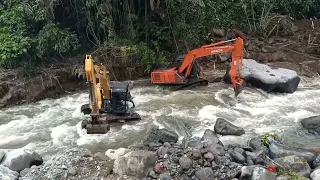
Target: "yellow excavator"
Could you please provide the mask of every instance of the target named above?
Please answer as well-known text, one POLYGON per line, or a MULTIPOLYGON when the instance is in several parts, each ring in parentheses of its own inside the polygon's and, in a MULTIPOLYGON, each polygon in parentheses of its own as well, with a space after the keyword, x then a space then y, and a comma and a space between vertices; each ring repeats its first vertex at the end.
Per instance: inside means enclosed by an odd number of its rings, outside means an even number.
POLYGON ((110 126, 108 122, 119 122, 123 123, 130 120, 140 120, 141 116, 133 111, 135 107, 129 88, 130 83, 122 82, 114 82, 109 80, 109 72, 105 66, 101 64, 100 65, 96 65, 91 55, 86 55, 85 62, 85 74, 87 82, 90 84, 90 88, 89 95, 90 103, 82 105, 81 112, 85 114, 90 114, 91 119, 82 121, 82 128, 86 129, 88 134, 105 134, 110 130, 110 126), (130 104, 132 105, 130 108, 130 104))

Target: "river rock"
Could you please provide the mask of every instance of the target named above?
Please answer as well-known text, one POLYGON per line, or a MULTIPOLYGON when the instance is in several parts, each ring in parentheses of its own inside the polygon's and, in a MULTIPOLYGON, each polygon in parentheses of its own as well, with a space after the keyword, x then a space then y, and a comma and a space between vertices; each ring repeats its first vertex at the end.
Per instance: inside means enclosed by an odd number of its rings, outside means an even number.
POLYGON ((213 168, 207 167, 203 168, 202 168, 196 171, 195 174, 200 180, 212 180, 216 179, 214 177, 214 173, 212 169, 213 168))
POLYGON ((194 137, 190 138, 185 138, 182 140, 183 146, 186 149, 190 148, 192 149, 197 148, 201 149, 203 147, 203 143, 201 142, 201 138, 199 137, 194 137))
POLYGON ((301 120, 301 123, 303 127, 304 128, 308 130, 312 130, 318 133, 319 135, 320 133, 320 116, 310 116, 312 117, 305 118, 301 120))
POLYGON ((14 180, 18 179, 19 173, 15 171, 10 170, 9 168, 2 165, 0 165, 0 179, 3 180, 14 180))
POLYGON ((276 174, 274 173, 272 173, 261 167, 255 167, 253 170, 252 176, 251 179, 254 180, 275 180, 276 178, 276 174))
POLYGON ((36 165, 37 166, 42 164, 43 163, 43 159, 42 158, 39 154, 34 151, 33 151, 26 149, 12 149, 14 150, 9 150, 5 155, 2 162, 1 163, 2 165, 7 167, 12 170, 15 171, 19 172, 26 168, 30 168, 31 166, 36 165))
POLYGON ((241 179, 248 179, 252 177, 253 171, 255 167, 259 167, 255 165, 251 165, 253 166, 245 166, 241 167, 241 176, 240 174, 241 179))
POLYGON ((243 164, 244 162, 245 164, 245 158, 242 154, 238 152, 233 150, 230 154, 232 158, 235 162, 243 164))
POLYGON ((314 160, 312 164, 312 168, 314 168, 314 169, 318 167, 320 167, 320 153, 315 160, 314 160))
POLYGON ((219 138, 215 132, 211 130, 207 129, 206 129, 201 139, 203 143, 205 143, 209 145, 212 144, 219 144, 223 146, 222 142, 219 139, 219 138))
POLYGON ((165 143, 163 142, 175 143, 177 142, 179 137, 178 136, 175 132, 170 131, 166 129, 159 129, 159 127, 152 127, 152 128, 148 130, 147 135, 143 142, 144 145, 147 145, 152 142, 157 143, 165 143))
POLYGON ((320 178, 320 169, 316 169, 318 170, 313 171, 310 176, 311 180, 319 180, 320 178))
POLYGON ((309 176, 311 172, 311 169, 309 165, 305 159, 299 157, 294 155, 284 157, 275 159, 274 161, 282 166, 287 167, 289 167, 297 172, 302 176, 306 177, 310 177, 309 176))
POLYGON ((262 145, 262 143, 260 137, 256 137, 249 140, 249 145, 254 151, 259 150, 261 149, 262 145))
POLYGON ((183 156, 185 157, 181 157, 179 160, 179 164, 181 165, 182 169, 187 170, 189 170, 192 166, 192 161, 189 157, 183 156))
POLYGON ((120 176, 124 176, 124 175, 137 177, 138 178, 142 178, 146 176, 148 174, 149 170, 153 168, 158 158, 155 152, 142 150, 137 150, 139 151, 134 151, 130 152, 119 158, 115 160, 114 165, 114 173, 115 173, 120 176))
POLYGON ((214 130, 217 134, 226 135, 234 135, 239 136, 243 134, 245 134, 245 132, 243 128, 239 127, 236 126, 224 119, 220 118, 219 117, 216 121, 214 128, 214 130))
POLYGON ((311 163, 316 159, 316 155, 313 153, 309 151, 301 150, 289 147, 284 145, 278 144, 271 144, 269 147, 269 155, 271 159, 274 159, 289 155, 295 155, 301 158, 302 158, 306 159, 309 164, 313 164, 311 163))
POLYGON ((124 148, 120 148, 118 149, 108 149, 105 153, 105 155, 109 157, 109 158, 114 160, 117 159, 130 151, 129 149, 124 148))
POLYGON ((4 159, 5 152, 4 151, 0 149, 0 162, 1 164, 3 157, 4 159))
POLYGON ((213 153, 215 155, 223 155, 225 153, 224 148, 224 147, 218 144, 212 144, 206 147, 207 151, 213 153))
MULTIPOLYGON (((242 77, 247 84, 250 84, 257 88, 259 88, 267 92, 287 93, 291 93, 295 92, 300 82, 300 78, 297 73, 297 72, 289 69, 281 68, 272 68, 264 64, 259 63, 252 59, 243 59, 243 64, 241 74, 242 77)), ((224 81, 231 84, 229 72, 230 67, 228 67, 226 73, 224 77, 224 81)))

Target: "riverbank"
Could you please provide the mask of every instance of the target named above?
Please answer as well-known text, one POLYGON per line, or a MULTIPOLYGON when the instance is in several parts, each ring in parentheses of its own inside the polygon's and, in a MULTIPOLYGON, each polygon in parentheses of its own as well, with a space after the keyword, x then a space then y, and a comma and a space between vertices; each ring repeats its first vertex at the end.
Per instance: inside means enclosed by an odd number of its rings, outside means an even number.
MULTIPOLYGON (((0 107, 7 107, 19 104, 35 102, 47 98, 56 98, 66 94, 87 88, 83 74, 83 62, 86 55, 79 55, 79 56, 54 63, 43 68, 36 70, 37 73, 27 77, 21 75, 27 69, 0 69, 0 107)), ((245 35, 244 39, 245 47, 244 58, 252 58, 272 67, 281 67, 290 69, 296 71, 300 76, 315 77, 320 73, 320 58, 319 45, 320 41, 319 37, 320 33, 319 29, 320 25, 320 20, 300 20, 295 22, 295 26, 287 36, 275 36, 267 38, 245 35), (314 24, 314 28, 310 25, 314 24)), ((120 56, 107 56, 108 60, 95 51, 93 54, 96 61, 108 64, 110 72, 111 80, 117 80, 121 81, 130 80, 145 79, 149 78, 149 74, 145 72, 145 68, 138 62, 139 60, 127 57, 125 61, 120 61, 120 56)), ((200 61, 203 71, 204 76, 211 82, 219 82, 225 72, 226 65, 218 62, 227 56, 220 56, 212 58, 204 58, 200 61)), ((223 39, 228 36, 225 31, 217 30, 212 30, 213 42, 223 39)), ((117 54, 121 53, 117 48, 117 54)))
POLYGON ((159 129, 155 126, 149 130, 147 136, 140 142, 128 148, 122 148, 114 150, 110 149, 105 152, 98 152, 93 154, 86 149, 80 148, 74 148, 57 154, 48 161, 39 166, 33 166, 20 172, 20 179, 24 180, 69 179, 112 179, 116 180, 125 179, 159 179, 163 180, 178 179, 197 179, 201 180, 216 179, 230 179, 234 180, 241 179, 277 180, 292 179, 302 180, 307 179, 315 180, 319 178, 320 156, 315 152, 295 149, 291 147, 282 145, 281 141, 275 136, 271 134, 265 134, 252 139, 248 139, 247 145, 234 144, 224 145, 219 139, 224 136, 240 136, 246 133, 244 129, 236 126, 221 118, 216 123, 213 129, 207 129, 201 137, 186 137, 180 142, 177 134, 171 131, 164 129, 159 129))

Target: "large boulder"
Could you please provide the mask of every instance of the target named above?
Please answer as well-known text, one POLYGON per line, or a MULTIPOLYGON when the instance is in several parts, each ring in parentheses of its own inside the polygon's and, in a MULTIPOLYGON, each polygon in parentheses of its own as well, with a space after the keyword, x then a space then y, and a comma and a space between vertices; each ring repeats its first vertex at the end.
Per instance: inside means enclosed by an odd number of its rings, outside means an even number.
POLYGON ((203 143, 206 143, 208 145, 214 144, 218 144, 223 145, 221 141, 220 142, 219 138, 215 132, 211 130, 207 129, 206 129, 201 139, 203 143))
POLYGON ((143 178, 147 176, 148 172, 154 167, 155 163, 158 159, 157 155, 155 152, 149 151, 140 150, 136 151, 133 151, 128 153, 116 160, 115 159, 114 166, 114 173, 115 173, 120 176, 125 176, 123 175, 131 176, 139 178, 143 178))
POLYGON ((30 168, 31 166, 36 165, 37 166, 42 164, 43 162, 43 160, 41 156, 37 153, 33 151, 26 149, 14 149, 6 152, 4 157, 1 163, 1 165, 5 166, 14 171, 20 172, 26 168, 30 168))
POLYGON ((304 128, 310 131, 314 131, 320 134, 320 116, 310 116, 312 117, 305 118, 301 120, 301 123, 303 127, 304 128))
POLYGON ((151 143, 165 143, 163 142, 175 143, 177 142, 179 137, 178 136, 175 132, 170 131, 166 129, 159 129, 159 127, 155 126, 148 130, 146 138, 143 140, 143 144, 145 145, 149 145, 151 143))
MULTIPOLYGON (((247 84, 250 84, 255 87, 263 90, 267 92, 287 93, 291 93, 295 92, 300 82, 300 78, 297 73, 297 72, 289 69, 281 68, 272 68, 264 64, 259 63, 252 59, 243 59, 243 64, 242 68, 241 75, 247 84)), ((223 79, 226 83, 231 83, 229 72, 230 68, 229 66, 223 79)))
POLYGON ((19 173, 15 171, 10 170, 9 168, 2 165, 0 165, 0 179, 3 180, 14 180, 18 179, 19 173))
POLYGON ((278 144, 271 144, 269 147, 269 154, 270 158, 275 159, 280 158, 284 156, 293 155, 295 155, 301 158, 304 158, 310 165, 316 159, 316 155, 313 153, 308 151, 292 148, 284 145, 278 144))
POLYGON ((239 127, 236 126, 224 119, 220 118, 219 117, 216 121, 214 128, 214 130, 217 134, 224 135, 234 135, 239 136, 243 134, 245 134, 245 132, 243 128, 239 127))

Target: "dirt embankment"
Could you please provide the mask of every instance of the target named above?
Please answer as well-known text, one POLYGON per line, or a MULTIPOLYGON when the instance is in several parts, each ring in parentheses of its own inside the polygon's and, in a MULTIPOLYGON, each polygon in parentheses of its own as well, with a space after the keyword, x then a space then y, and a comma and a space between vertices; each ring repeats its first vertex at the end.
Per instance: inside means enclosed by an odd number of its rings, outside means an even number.
MULTIPOLYGON (((295 25, 292 29, 294 35, 286 36, 272 36, 267 38, 245 35, 245 58, 251 58, 274 67, 281 67, 296 70, 299 75, 312 77, 320 75, 320 20, 300 20, 295 22, 295 25)), ((81 55, 72 59, 68 59, 64 62, 56 63, 49 67, 41 69, 40 73, 30 78, 25 78, 20 75, 22 70, 6 70, 0 69, 0 107, 6 107, 19 104, 34 102, 47 98, 53 98, 71 92, 86 88, 85 79, 83 78, 84 62, 85 55, 81 55)), ((134 55, 125 54, 119 49, 114 48, 112 49, 99 49, 92 54, 95 61, 106 64, 110 71, 110 79, 119 81, 130 80, 135 80, 141 78, 148 78, 149 74, 145 72, 145 68, 139 63, 134 55)), ((213 63, 214 59, 204 58, 200 63, 203 70, 203 75, 212 82, 220 81, 225 72, 226 66, 222 63, 213 63)), ((218 30, 212 33, 216 37, 213 39, 223 39, 227 36, 218 30)))

